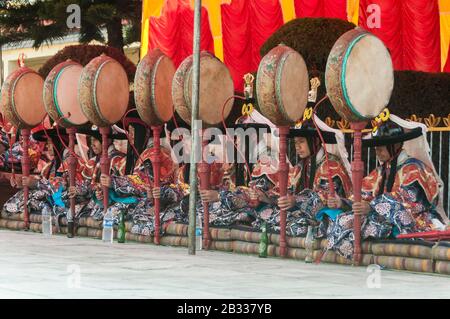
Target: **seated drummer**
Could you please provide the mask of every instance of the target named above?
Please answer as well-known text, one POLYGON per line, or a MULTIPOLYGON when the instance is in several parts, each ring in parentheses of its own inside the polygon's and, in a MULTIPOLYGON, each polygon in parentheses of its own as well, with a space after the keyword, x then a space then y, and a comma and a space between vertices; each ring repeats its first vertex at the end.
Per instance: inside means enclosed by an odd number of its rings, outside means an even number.
MULTIPOLYGON (((68 207, 70 206, 69 201, 70 196, 68 190, 68 159, 69 152, 65 150, 60 138, 64 139, 67 146, 68 138, 64 129, 60 129, 60 134, 58 135, 55 129, 48 129, 45 133, 44 129, 33 133, 33 139, 39 142, 45 143, 44 156, 41 160, 47 159, 47 162, 41 166, 40 176, 31 176, 27 177, 23 176, 19 183, 20 187, 27 186, 30 188, 28 205, 30 209, 30 213, 40 213, 45 209, 50 210, 54 215, 58 216, 57 221, 61 217, 66 215, 68 207)), ((21 190, 6 202, 3 210, 10 214, 23 212, 24 202, 23 190, 21 190)), ((87 189, 82 187, 82 182, 81 171, 82 163, 78 162, 76 180, 79 195, 76 201, 76 205, 81 204, 87 200, 85 196, 89 196, 87 189)))
MULTIPOLYGON (((348 173, 350 166, 347 160, 347 155, 343 142, 343 137, 340 131, 331 129, 315 115, 315 119, 327 144, 328 164, 326 160, 325 150, 322 146, 319 136, 312 122, 312 109, 308 108, 305 113, 302 123, 295 128, 290 130, 290 136, 294 137, 297 162, 289 171, 288 196, 279 197, 278 175, 276 167, 272 168, 270 173, 265 175, 270 182, 264 187, 254 187, 250 193, 250 197, 258 199, 259 205, 256 209, 257 218, 253 225, 258 230, 265 221, 272 230, 279 231, 280 223, 280 208, 287 210, 287 236, 306 236, 308 225, 315 225, 321 222, 314 235, 320 237, 325 235, 331 221, 341 212, 337 204, 351 194, 351 181, 348 173), (329 165, 335 193, 335 198, 330 198, 329 193, 330 188, 328 174, 329 165)), ((267 165, 260 163, 254 168, 254 175, 267 169, 267 165)), ((262 182, 258 181, 256 186, 262 182)))
POLYGON ((183 195, 179 188, 177 181, 177 166, 172 162, 170 146, 166 143, 164 138, 161 139, 161 144, 160 187, 153 187, 153 168, 151 158, 154 151, 153 146, 153 140, 150 136, 150 132, 149 128, 143 121, 139 119, 137 113, 133 113, 128 116, 124 122, 129 132, 129 137, 132 143, 128 145, 125 168, 125 175, 111 174, 111 176, 102 175, 100 179, 100 184, 110 189, 110 200, 111 204, 108 209, 112 211, 116 218, 120 212, 125 212, 125 219, 133 221, 132 233, 143 235, 153 235, 154 231, 154 198, 160 198, 160 216, 161 224, 172 221, 171 215, 165 213, 167 207, 180 201, 183 195), (136 152, 140 154, 139 157, 136 152))
MULTIPOLYGON (((101 180, 101 167, 100 162, 103 150, 102 141, 102 137, 99 131, 94 126, 94 129, 79 129, 77 133, 89 136, 89 148, 93 156, 84 165, 81 172, 83 179, 83 184, 88 188, 91 195, 90 200, 80 212, 78 216, 90 216, 97 220, 103 220, 103 194, 101 180)), ((122 176, 125 172, 125 154, 116 149, 114 144, 114 140, 121 140, 126 139, 125 134, 119 133, 112 131, 109 136, 108 141, 108 154, 110 162, 110 174, 122 176)), ((69 190, 69 196, 79 196, 79 188, 70 187, 69 190)))
POLYGON ((386 110, 380 117, 384 120, 372 135, 371 139, 363 140, 363 146, 375 147, 378 160, 381 164, 363 179, 362 194, 362 201, 353 203, 351 212, 339 215, 333 228, 328 237, 328 248, 349 259, 353 257, 353 214, 362 215, 362 224, 361 233, 362 239, 371 238, 395 238, 396 235, 401 234, 438 230, 443 230, 449 221, 442 207, 442 197, 440 193, 442 186, 442 182, 435 169, 428 152, 429 146, 426 137, 426 129, 423 124, 405 121, 394 115, 390 115, 386 110))

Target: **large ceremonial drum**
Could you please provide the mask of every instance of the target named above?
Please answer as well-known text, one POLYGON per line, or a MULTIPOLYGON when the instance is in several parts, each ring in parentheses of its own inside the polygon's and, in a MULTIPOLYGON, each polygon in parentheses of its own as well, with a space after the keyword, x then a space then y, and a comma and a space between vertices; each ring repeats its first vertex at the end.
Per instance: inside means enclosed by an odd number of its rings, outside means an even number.
POLYGON ((22 67, 9 75, 2 86, 1 101, 2 112, 6 119, 8 121, 14 126, 18 128, 26 128, 30 129, 36 126, 42 122, 46 115, 46 111, 43 103, 42 92, 44 84, 43 78, 36 72, 26 67, 22 67))
POLYGON ((65 127, 81 126, 85 124, 89 121, 82 111, 81 106, 78 100, 78 84, 83 68, 81 64, 70 60, 68 60, 57 65, 50 71, 44 83, 43 96, 45 108, 52 119, 59 124, 65 127))
MULTIPOLYGON (((228 117, 234 102, 234 87, 232 78, 228 69, 219 59, 207 52, 201 52, 200 57, 200 76, 199 109, 199 119, 203 121, 203 126, 215 126, 228 117), (228 101, 223 111, 224 104, 228 101)), ((183 61, 178 68, 175 74, 172 85, 172 97, 175 108, 177 112, 186 123, 191 124, 192 96, 193 57, 193 55, 183 61)))
POLYGON ((83 112, 90 122, 100 127, 104 127, 112 125, 119 121, 123 116, 128 108, 129 96, 129 87, 127 75, 121 64, 112 58, 102 55, 90 61, 82 70, 78 87, 78 98, 83 112))
POLYGON ((372 34, 360 28, 356 28, 347 32, 340 37, 333 47, 328 58, 325 77, 327 93, 334 108, 341 117, 350 122, 358 122, 371 120, 379 114, 388 104, 392 93, 394 82, 394 75, 392 61, 389 52, 381 40, 372 34))
POLYGON ((309 78, 307 68, 304 60, 300 54, 291 48, 283 45, 279 45, 271 50, 261 60, 258 70, 256 84, 256 89, 258 104, 262 114, 278 126, 289 126, 293 124, 302 117, 307 104, 309 85, 309 78))
POLYGON ((142 120, 148 124, 154 126, 161 125, 170 120, 173 115, 173 104, 171 92, 172 83, 176 69, 172 61, 159 49, 155 49, 146 55, 139 63, 136 71, 134 83, 135 88, 134 92, 136 108, 142 120))

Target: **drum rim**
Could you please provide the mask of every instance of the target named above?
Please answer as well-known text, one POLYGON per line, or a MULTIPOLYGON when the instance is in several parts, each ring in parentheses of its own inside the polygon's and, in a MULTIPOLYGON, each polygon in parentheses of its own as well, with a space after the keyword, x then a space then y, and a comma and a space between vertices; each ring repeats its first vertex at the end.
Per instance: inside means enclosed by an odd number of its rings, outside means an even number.
POLYGON ((353 114, 358 118, 362 120, 370 120, 372 117, 367 117, 361 114, 354 106, 351 102, 350 98, 348 95, 347 88, 345 80, 347 64, 350 55, 354 47, 363 37, 370 36, 369 32, 364 32, 360 34, 353 39, 348 47, 346 48, 342 64, 340 77, 340 81, 344 98, 346 103, 350 109, 353 114))
MULTIPOLYGON (((88 123, 89 121, 86 116, 85 116, 87 120, 85 123, 80 124, 76 124, 72 122, 63 114, 57 101, 57 96, 56 96, 58 84, 58 81, 64 70, 70 67, 77 66, 83 66, 80 64, 75 62, 64 66, 59 70, 57 75, 56 76, 54 82, 52 95, 53 99, 54 105, 60 117, 59 120, 61 120, 72 126, 82 126, 88 123)), ((44 105, 46 106, 45 102, 44 105)))
POLYGON ((191 118, 185 120, 180 112, 180 110, 182 114, 187 108, 191 114, 193 112, 189 109, 189 105, 186 104, 186 100, 184 90, 185 82, 185 75, 187 71, 193 63, 193 55, 189 55, 191 56, 186 57, 178 67, 175 72, 174 77, 172 81, 171 91, 172 99, 174 103, 174 111, 178 113, 181 118, 189 125, 191 125, 191 118), (177 94, 177 89, 175 88, 180 88, 181 86, 182 92, 182 99, 183 105, 179 104, 175 104, 175 98, 174 98, 177 94))
MULTIPOLYGON (((160 119, 162 118, 157 106, 156 99, 156 77, 158 68, 161 62, 164 58, 168 58, 165 54, 161 52, 161 53, 153 67, 151 73, 151 103, 153 106, 153 111, 154 111, 160 126, 161 125, 164 124, 164 121, 160 119)), ((174 109, 173 100, 172 102, 172 114, 171 118, 173 117, 174 109)), ((172 63, 173 65, 173 62, 169 59, 172 63)), ((174 75, 175 77, 175 72, 174 75)))
POLYGON ((97 69, 94 76, 94 81, 92 81, 92 85, 91 90, 92 94, 92 102, 97 114, 101 120, 102 121, 111 125, 110 121, 104 118, 103 114, 100 111, 99 106, 97 102, 97 91, 96 89, 97 85, 96 86, 100 73, 100 72, 104 66, 108 63, 113 61, 108 57, 103 61, 101 61, 101 63, 97 69))
MULTIPOLYGON (((282 71, 287 60, 292 54, 295 55, 295 54, 299 55, 303 62, 306 67, 306 64, 302 56, 297 52, 288 46, 284 46, 284 51, 281 56, 278 62, 275 77, 275 92, 276 92, 275 96, 277 103, 281 109, 282 115, 285 121, 293 123, 299 119, 292 120, 289 116, 285 108, 284 104, 282 100, 281 91, 281 83, 282 71)), ((306 98, 305 108, 306 108, 307 102, 306 98)), ((308 73, 306 78, 309 78, 308 73)))
MULTIPOLYGON (((45 118, 46 114, 44 114, 43 118, 36 124, 30 124, 26 122, 20 117, 16 107, 15 98, 15 90, 16 86, 21 78, 30 73, 32 74, 36 74, 37 75, 44 81, 40 75, 40 74, 33 70, 27 67, 25 67, 25 68, 21 70, 19 68, 18 76, 14 79, 14 83, 12 84, 10 92, 11 100, 11 105, 13 112, 14 116, 16 119, 20 124, 20 126, 33 127, 39 125, 45 118)), ((45 108, 45 103, 43 103, 44 105, 44 110, 45 108)))

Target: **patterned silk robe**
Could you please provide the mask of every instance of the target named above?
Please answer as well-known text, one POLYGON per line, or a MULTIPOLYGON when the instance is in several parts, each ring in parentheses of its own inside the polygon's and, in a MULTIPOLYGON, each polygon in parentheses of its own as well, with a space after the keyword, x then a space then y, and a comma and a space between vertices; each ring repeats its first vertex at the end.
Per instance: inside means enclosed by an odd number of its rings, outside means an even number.
MULTIPOLYGON (((382 166, 378 167, 363 179, 362 199, 370 203, 370 213, 362 218, 362 230, 361 234, 363 239, 372 238, 380 239, 394 237, 398 234, 427 231, 433 230, 432 219, 439 219, 439 215, 436 209, 439 193, 439 186, 432 170, 419 160, 409 157, 403 150, 398 157, 397 170, 393 186, 389 193, 386 189, 380 190, 382 182, 382 166)), ((348 212, 338 217, 328 238, 328 248, 347 258, 352 258, 354 237, 353 230, 353 212, 348 212)))
MULTIPOLYGON (((320 222, 316 236, 321 237, 328 227, 328 219, 322 215, 328 215, 326 204, 329 192, 328 165, 329 165, 335 191, 340 197, 344 198, 350 195, 351 191, 351 181, 343 165, 336 156, 329 154, 329 164, 327 164, 324 152, 322 148, 315 157, 316 163, 316 169, 312 188, 299 189, 300 178, 302 174, 302 167, 301 162, 289 170, 289 177, 288 190, 295 198, 295 206, 287 210, 287 236, 305 236, 309 225, 313 225, 317 224, 317 218, 320 222)), ((253 225, 256 229, 260 228, 263 221, 267 222, 269 227, 275 232, 279 232, 280 228, 280 211, 276 201, 279 196, 277 182, 277 178, 272 174, 268 174, 255 180, 256 184, 264 185, 263 189, 267 189, 266 195, 273 201, 269 204, 263 202, 256 210, 256 219, 253 225), (267 178, 272 181, 269 184, 267 178)), ((309 179, 308 174, 305 178, 309 179)))

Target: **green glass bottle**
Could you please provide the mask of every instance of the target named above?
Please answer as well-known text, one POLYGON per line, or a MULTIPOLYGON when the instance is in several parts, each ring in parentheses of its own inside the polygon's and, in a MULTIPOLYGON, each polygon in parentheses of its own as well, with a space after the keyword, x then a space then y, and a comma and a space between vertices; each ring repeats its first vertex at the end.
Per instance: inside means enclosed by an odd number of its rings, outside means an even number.
POLYGON ((267 224, 265 221, 262 225, 261 230, 261 237, 259 247, 259 257, 263 258, 267 258, 268 244, 267 224))
POLYGON ((123 211, 122 210, 119 214, 118 233, 117 237, 118 239, 118 243, 125 243, 125 231, 126 233, 125 226, 125 212, 123 211))

